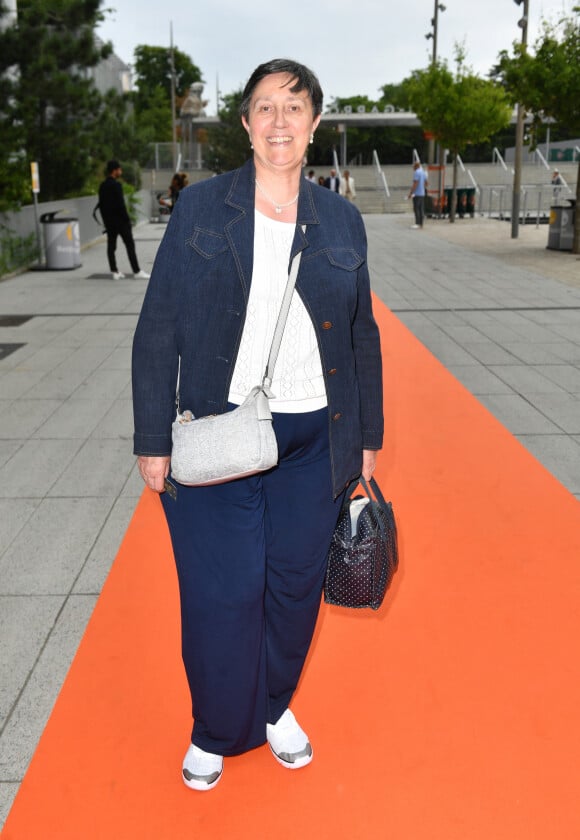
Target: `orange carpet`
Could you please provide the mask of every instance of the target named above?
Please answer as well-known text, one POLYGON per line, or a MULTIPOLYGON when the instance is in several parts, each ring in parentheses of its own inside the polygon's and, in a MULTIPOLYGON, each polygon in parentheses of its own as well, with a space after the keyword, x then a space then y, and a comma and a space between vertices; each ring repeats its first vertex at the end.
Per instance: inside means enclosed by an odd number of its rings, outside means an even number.
POLYGON ((311 766, 293 774, 276 765, 266 747, 226 761, 224 778, 214 792, 203 794, 188 791, 180 781, 180 764, 190 729, 188 696, 180 659, 176 581, 158 498, 144 493, 6 825, 2 840, 210 840, 311 840, 383 840, 563 840, 580 837, 580 561, 580 506, 377 300, 376 309, 383 337, 386 381, 386 443, 377 476, 399 519, 401 567, 380 613, 353 613, 324 606, 314 646, 293 708, 313 740, 315 758, 311 766))

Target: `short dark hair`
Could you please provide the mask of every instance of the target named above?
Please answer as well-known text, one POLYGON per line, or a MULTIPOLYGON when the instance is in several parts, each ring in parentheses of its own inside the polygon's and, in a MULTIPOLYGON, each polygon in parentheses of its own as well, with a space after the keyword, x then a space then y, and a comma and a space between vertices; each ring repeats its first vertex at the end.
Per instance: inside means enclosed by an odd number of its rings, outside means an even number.
POLYGON ((115 160, 109 160, 106 165, 106 171, 107 175, 109 175, 114 171, 117 169, 121 168, 121 165, 119 161, 115 160))
POLYGON ((240 114, 247 119, 249 114, 250 101, 254 91, 260 81, 270 75, 280 73, 289 73, 294 84, 290 89, 293 94, 306 90, 312 103, 314 118, 322 113, 323 93, 318 79, 314 73, 304 65, 290 59, 274 59, 258 66, 251 75, 243 91, 240 107, 240 114))

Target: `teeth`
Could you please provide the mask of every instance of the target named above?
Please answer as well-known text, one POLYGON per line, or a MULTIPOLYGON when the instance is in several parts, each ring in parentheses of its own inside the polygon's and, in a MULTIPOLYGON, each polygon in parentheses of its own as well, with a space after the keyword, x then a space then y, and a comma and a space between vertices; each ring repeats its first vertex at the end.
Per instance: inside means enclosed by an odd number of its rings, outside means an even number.
POLYGON ((277 137, 273 137, 269 138, 269 142, 277 144, 280 144, 286 142, 290 142, 292 138, 288 137, 281 137, 275 136, 277 137))

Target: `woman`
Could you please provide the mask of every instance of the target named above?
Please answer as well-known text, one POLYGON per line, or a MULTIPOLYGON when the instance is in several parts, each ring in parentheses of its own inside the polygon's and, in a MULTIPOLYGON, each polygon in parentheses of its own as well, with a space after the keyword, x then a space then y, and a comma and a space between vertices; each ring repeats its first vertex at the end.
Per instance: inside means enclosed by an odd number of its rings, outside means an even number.
POLYGON ((312 746, 289 708, 313 636, 324 578, 327 552, 347 485, 358 474, 370 479, 382 441, 381 361, 378 330, 372 314, 364 228, 359 213, 348 202, 302 178, 302 160, 321 118, 322 92, 314 73, 296 62, 280 59, 258 66, 245 87, 240 116, 254 155, 240 169, 194 185, 181 195, 161 244, 135 335, 133 353, 135 451, 143 481, 161 496, 171 535, 180 585, 183 657, 192 697, 194 727, 182 770, 184 783, 193 790, 211 790, 221 778, 224 758, 268 743, 277 761, 288 770, 303 767, 312 760, 312 746), (271 404, 280 457, 278 466, 268 472, 220 485, 187 488, 172 481, 170 471, 171 431, 179 366, 180 405, 198 417, 232 410, 261 379, 292 256, 301 253, 297 283, 272 383, 271 404))
POLYGON ((168 194, 160 199, 160 203, 167 208, 169 213, 173 211, 179 197, 181 190, 188 185, 188 177, 186 173, 182 172, 176 172, 173 176, 168 189, 168 194))
POLYGON ((354 180, 351 176, 349 170, 345 169, 340 180, 339 189, 340 195, 346 198, 350 201, 354 201, 356 194, 354 180))

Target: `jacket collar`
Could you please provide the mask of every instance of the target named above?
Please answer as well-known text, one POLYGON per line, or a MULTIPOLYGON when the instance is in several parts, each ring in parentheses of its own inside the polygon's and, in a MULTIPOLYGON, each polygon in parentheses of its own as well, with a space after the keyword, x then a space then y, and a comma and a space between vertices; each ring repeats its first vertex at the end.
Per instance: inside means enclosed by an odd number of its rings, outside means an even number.
MULTIPOLYGON (((226 198, 226 204, 241 211, 245 214, 254 212, 255 183, 255 168, 253 159, 249 159, 243 166, 234 172, 234 176, 230 190, 226 198)), ((313 184, 301 176, 297 212, 297 226, 316 224, 320 224, 313 197, 313 184)))
MULTIPOLYGON (((248 295, 251 278, 253 259, 254 208, 255 196, 255 168, 253 159, 249 159, 242 167, 234 171, 231 186, 225 200, 225 204, 239 212, 226 224, 225 231, 236 258, 243 285, 248 295), (248 241, 252 243, 248 249, 248 241)), ((291 252, 291 259, 298 252, 308 247, 308 239, 306 233, 302 230, 303 226, 320 224, 313 196, 313 185, 301 176, 297 212, 297 228, 291 252)))

